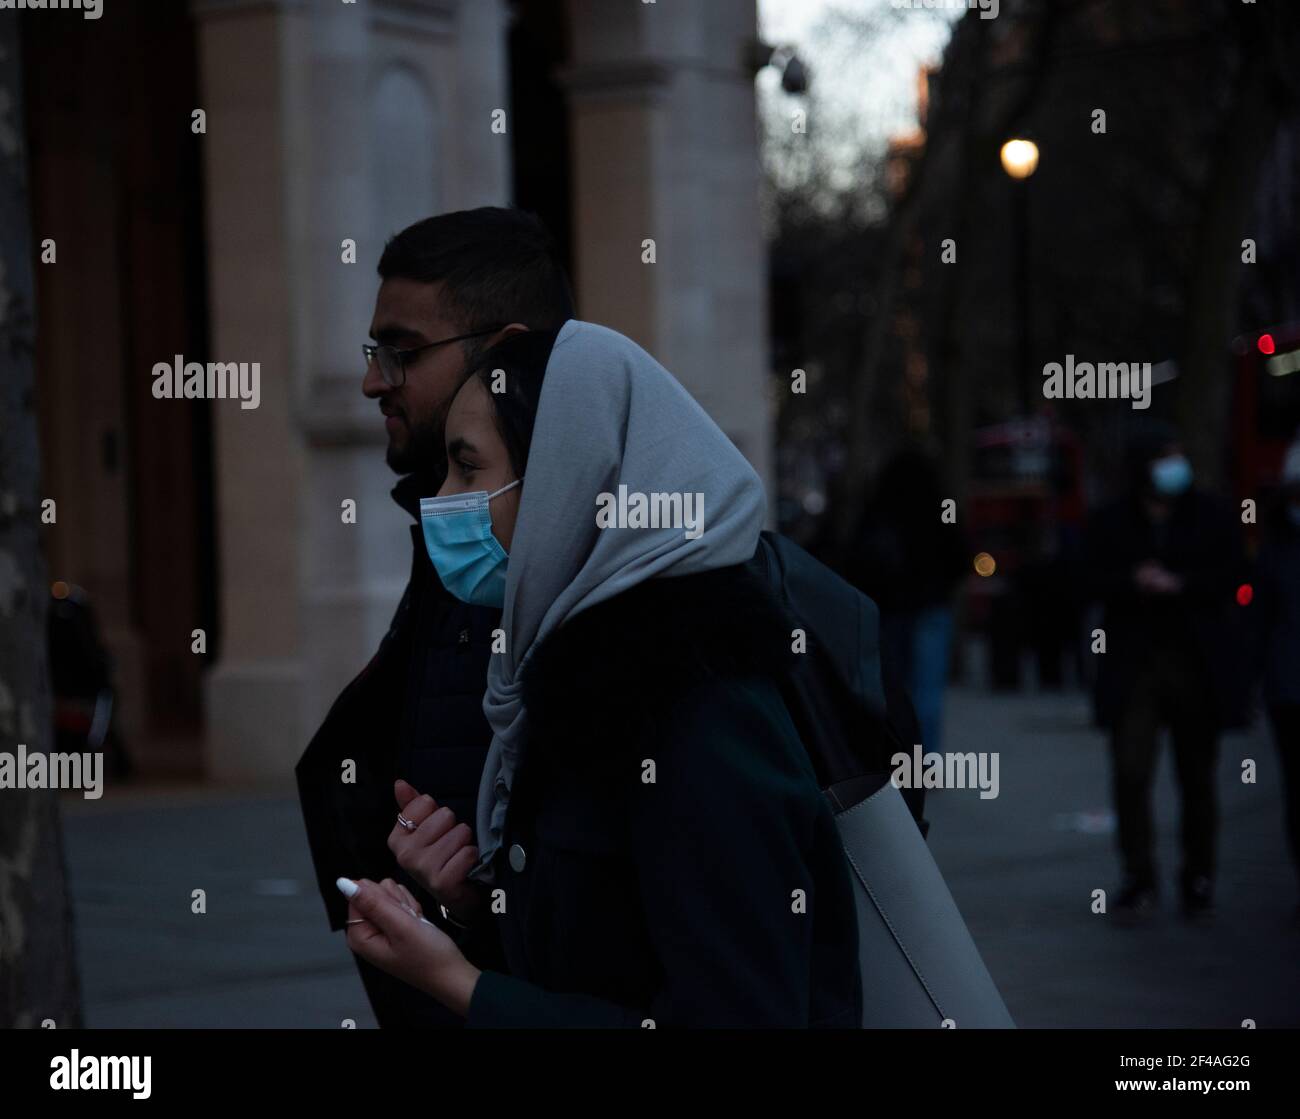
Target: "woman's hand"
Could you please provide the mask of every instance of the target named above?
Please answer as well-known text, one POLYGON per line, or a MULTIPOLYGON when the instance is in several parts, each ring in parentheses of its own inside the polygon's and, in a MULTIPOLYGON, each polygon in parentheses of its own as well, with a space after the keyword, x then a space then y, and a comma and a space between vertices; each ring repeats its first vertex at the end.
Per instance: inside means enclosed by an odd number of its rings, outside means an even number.
POLYGON ((452 810, 440 805, 430 796, 421 794, 406 781, 400 779, 395 782, 394 792, 399 816, 415 825, 414 829, 403 826, 399 818, 388 838, 388 845, 398 864, 406 871, 462 924, 469 925, 479 916, 484 903, 482 887, 468 879, 467 875, 479 859, 479 850, 473 843, 473 832, 466 823, 458 823, 452 810))
POLYGON ((444 932, 422 917, 419 905, 407 890, 389 878, 378 884, 364 879, 356 881, 340 877, 336 885, 349 900, 347 942, 350 949, 382 970, 432 996, 456 1013, 466 1016, 479 971, 468 962, 455 944, 444 932))

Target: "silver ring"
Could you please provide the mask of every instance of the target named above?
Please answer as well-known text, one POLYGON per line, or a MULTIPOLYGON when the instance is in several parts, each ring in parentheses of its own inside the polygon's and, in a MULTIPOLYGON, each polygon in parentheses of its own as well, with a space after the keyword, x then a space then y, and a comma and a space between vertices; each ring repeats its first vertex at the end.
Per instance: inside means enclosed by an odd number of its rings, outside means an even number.
POLYGON ((364 919, 348 919, 344 922, 348 925, 352 925, 355 924, 364 923, 364 919))
POLYGON ((397 820, 400 826, 407 830, 415 830, 418 825, 408 819, 402 814, 400 812, 397 816, 397 820))

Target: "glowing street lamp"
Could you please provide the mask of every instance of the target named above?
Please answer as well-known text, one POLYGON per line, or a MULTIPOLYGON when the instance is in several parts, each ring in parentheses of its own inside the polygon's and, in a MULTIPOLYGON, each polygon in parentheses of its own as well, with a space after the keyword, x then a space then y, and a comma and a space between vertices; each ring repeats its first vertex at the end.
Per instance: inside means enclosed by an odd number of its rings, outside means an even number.
POLYGON ((1031 343, 1032 334, 1030 318, 1028 181, 1038 167, 1039 149, 1033 141, 1022 138, 1013 138, 1005 142, 1000 149, 1001 164, 1005 172, 1013 181, 1015 283, 1019 310, 1018 371, 1022 410, 1026 416, 1032 414, 1031 375, 1031 343))
POLYGON ((1023 180, 1033 175, 1038 165, 1039 153, 1037 145, 1032 141, 1018 138, 1006 141, 1001 147, 1000 156, 1003 169, 1012 179, 1023 180))

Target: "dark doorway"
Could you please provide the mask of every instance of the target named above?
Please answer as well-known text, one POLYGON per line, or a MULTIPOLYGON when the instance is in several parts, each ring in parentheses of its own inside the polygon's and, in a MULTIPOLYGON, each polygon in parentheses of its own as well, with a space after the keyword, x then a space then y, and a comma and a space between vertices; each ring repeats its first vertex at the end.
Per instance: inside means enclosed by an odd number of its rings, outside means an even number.
POLYGON ((216 652, 217 626, 211 423, 207 401, 169 401, 165 412, 152 397, 152 365, 179 355, 206 362, 207 338, 200 137, 191 133, 191 112, 199 105, 195 29, 188 6, 162 0, 110 6, 96 22, 44 12, 22 20, 38 318, 36 372, 45 494, 59 502, 59 521, 45 531, 51 579, 70 578, 86 590, 117 663, 118 709, 128 730, 126 745, 141 771, 198 772, 202 668, 216 652), (40 263, 42 241, 53 240, 58 261, 40 263), (194 629, 206 630, 206 655, 192 651, 194 629))

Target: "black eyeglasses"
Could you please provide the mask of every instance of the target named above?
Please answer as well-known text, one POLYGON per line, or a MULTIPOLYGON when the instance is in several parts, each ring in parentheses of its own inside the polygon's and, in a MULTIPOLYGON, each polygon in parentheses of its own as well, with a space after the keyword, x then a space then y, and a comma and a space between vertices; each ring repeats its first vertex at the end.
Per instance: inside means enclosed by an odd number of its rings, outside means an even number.
POLYGON ((401 387, 406 381, 406 363, 407 359, 426 350, 451 343, 494 333, 503 328, 499 326, 492 327, 432 342, 421 346, 402 350, 389 345, 363 344, 362 349, 368 371, 371 361, 377 361, 382 378, 389 387, 401 387))

